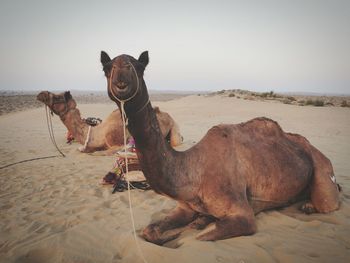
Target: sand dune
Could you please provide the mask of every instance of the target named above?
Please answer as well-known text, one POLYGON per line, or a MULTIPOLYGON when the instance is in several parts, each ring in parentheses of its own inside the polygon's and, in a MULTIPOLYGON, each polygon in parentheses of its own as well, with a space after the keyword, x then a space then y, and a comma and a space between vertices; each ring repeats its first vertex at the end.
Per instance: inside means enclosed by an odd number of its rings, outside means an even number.
MULTIPOLYGON (((233 238, 215 242, 201 242, 194 238, 200 231, 190 230, 185 232, 177 239, 166 244, 162 247, 138 239, 141 248, 148 262, 314 262, 350 262, 350 109, 335 107, 305 107, 216 96, 211 97, 197 96, 190 96, 176 100, 152 103, 171 114, 179 124, 184 138, 184 145, 179 148, 184 149, 198 142, 211 126, 221 123, 239 123, 258 116, 266 116, 278 121, 284 130, 302 134, 331 159, 337 178, 343 189, 341 210, 327 215, 320 214, 306 215, 299 213, 296 205, 277 211, 263 212, 257 215, 258 232, 253 236, 233 238)), ((92 262, 142 262, 134 241, 131 227, 127 192, 111 194, 111 186, 100 186, 99 181, 112 166, 114 157, 83 154, 77 151, 78 144, 69 145, 65 144, 65 128, 57 117, 53 117, 56 139, 59 146, 67 156, 29 162, 16 165, 0 170, 0 262, 92 262)), ((49 139, 43 108, 16 113, 12 113, 0 116, 0 166, 27 159, 58 154, 49 139)), ((161 218, 175 206, 175 202, 151 191, 133 190, 131 193, 137 233, 150 222, 161 218)), ((105 118, 116 106, 112 104, 84 104, 79 106, 84 117, 91 116, 105 118)))

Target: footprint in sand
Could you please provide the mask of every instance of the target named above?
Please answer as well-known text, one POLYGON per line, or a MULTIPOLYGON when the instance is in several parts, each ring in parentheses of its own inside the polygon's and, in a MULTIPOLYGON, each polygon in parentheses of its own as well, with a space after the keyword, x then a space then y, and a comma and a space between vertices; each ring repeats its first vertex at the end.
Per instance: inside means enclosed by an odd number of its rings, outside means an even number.
POLYGON ((21 256, 14 261, 16 263, 42 263, 51 262, 49 261, 53 258, 57 258, 59 252, 57 249, 56 251, 51 249, 35 249, 28 251, 26 254, 21 256))
POLYGON ((121 202, 127 205, 129 205, 129 201, 126 195, 120 195, 120 198, 119 198, 121 202))
POLYGON ((319 258, 320 256, 320 255, 314 252, 313 252, 306 254, 310 257, 315 258, 319 258))
POLYGON ((102 204, 103 207, 107 208, 111 208, 111 201, 104 201, 102 204))

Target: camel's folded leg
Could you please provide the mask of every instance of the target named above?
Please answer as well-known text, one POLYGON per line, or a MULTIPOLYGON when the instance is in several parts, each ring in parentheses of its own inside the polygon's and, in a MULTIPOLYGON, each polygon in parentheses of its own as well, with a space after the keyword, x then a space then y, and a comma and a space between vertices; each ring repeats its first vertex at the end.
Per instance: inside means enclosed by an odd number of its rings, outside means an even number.
POLYGON ((76 149, 79 149, 77 150, 83 153, 90 153, 94 151, 94 150, 86 146, 82 145, 83 146, 80 146, 76 149))
POLYGON ((114 145, 116 146, 113 146, 105 150, 99 150, 95 149, 91 155, 96 156, 110 156, 115 154, 119 151, 123 149, 123 146, 118 145, 114 145))
POLYGON ((142 236, 148 241, 157 244, 161 245, 165 243, 178 237, 186 228, 185 226, 191 222, 197 217, 197 213, 191 209, 185 204, 179 203, 177 207, 164 219, 155 223, 148 225, 143 231, 142 236))
POLYGON ((339 195, 339 190, 333 171, 332 165, 329 159, 327 158, 320 152, 315 148, 311 147, 312 158, 314 163, 314 174, 313 179, 311 183, 311 202, 316 211, 322 213, 327 213, 335 210, 339 208, 339 202, 340 204, 339 195))
POLYGON ((287 134, 288 138, 302 146, 310 155, 312 159, 313 165, 313 176, 312 181, 310 187, 311 201, 302 206, 301 210, 308 214, 314 212, 327 213, 335 210, 339 208, 339 190, 334 174, 332 165, 329 159, 326 157, 318 150, 314 147, 303 137, 299 135, 293 134, 287 134))
POLYGON ((204 229, 205 227, 216 220, 214 217, 205 215, 199 215, 196 219, 189 224, 188 227, 193 229, 200 230, 204 229))
POLYGON ((255 234, 256 230, 255 219, 253 210, 249 207, 246 207, 246 209, 243 208, 235 209, 230 213, 230 211, 223 217, 218 220, 215 224, 215 228, 205 233, 198 235, 197 239, 204 241, 212 241, 234 237, 239 236, 255 234))

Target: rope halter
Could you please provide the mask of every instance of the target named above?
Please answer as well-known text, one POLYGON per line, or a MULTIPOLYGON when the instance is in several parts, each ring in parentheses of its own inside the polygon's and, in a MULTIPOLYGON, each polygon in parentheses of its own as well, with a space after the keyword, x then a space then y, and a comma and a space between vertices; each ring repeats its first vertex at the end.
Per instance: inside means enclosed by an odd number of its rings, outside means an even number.
MULTIPOLYGON (((112 80, 114 76, 114 72, 115 66, 113 65, 108 83, 108 89, 113 98, 119 102, 120 102, 120 108, 122 117, 124 142, 125 166, 126 171, 125 172, 126 182, 127 180, 128 195, 130 215, 131 222, 132 224, 133 234, 137 249, 141 258, 143 262, 147 263, 147 261, 142 251, 139 243, 137 239, 136 232, 134 215, 132 207, 131 197, 130 190, 130 182, 128 176, 129 169, 128 168, 128 164, 126 134, 127 118, 124 107, 124 104, 134 98, 137 94, 139 90, 140 86, 140 84, 138 76, 135 68, 131 62, 128 62, 131 66, 135 75, 137 81, 137 85, 135 93, 133 95, 126 99, 119 99, 115 94, 113 91, 112 86, 112 80)), ((148 101, 137 112, 139 112, 144 109, 149 102, 149 98, 148 101)))
MULTIPOLYGON (((125 99, 121 99, 117 97, 117 96, 114 92, 112 86, 112 82, 114 75, 114 71, 116 67, 116 66, 113 65, 112 67, 111 74, 108 80, 108 89, 113 98, 120 103, 120 107, 122 116, 124 120, 122 120, 126 122, 126 126, 128 120, 126 115, 124 106, 126 102, 127 102, 134 98, 138 93, 140 89, 140 81, 136 70, 134 66, 131 62, 126 63, 129 65, 130 65, 133 71, 136 78, 136 89, 134 93, 129 97, 125 99)), ((137 113, 143 110, 147 105, 150 102, 148 97, 148 99, 144 105, 139 109, 134 113, 137 113)))

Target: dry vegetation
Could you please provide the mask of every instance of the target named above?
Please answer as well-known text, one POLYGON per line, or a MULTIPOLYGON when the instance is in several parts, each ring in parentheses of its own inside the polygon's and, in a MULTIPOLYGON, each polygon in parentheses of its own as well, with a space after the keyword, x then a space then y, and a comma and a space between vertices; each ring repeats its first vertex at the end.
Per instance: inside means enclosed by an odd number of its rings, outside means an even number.
MULTIPOLYGON (((40 107, 44 107, 41 102, 37 101, 36 97, 39 91, 35 92, 17 92, 5 91, 0 93, 0 115, 6 114, 8 113, 21 111, 40 107)), ((108 97, 107 92, 91 91, 92 92, 84 91, 72 91, 71 93, 78 104, 96 104, 94 103, 103 104, 114 104, 108 97)), ((150 99, 153 101, 167 101, 180 98, 192 94, 190 93, 172 92, 168 92, 150 91, 150 99)), ((59 92, 53 92, 56 93, 61 93, 59 92)))
POLYGON ((239 99, 250 100, 271 101, 294 105, 305 106, 315 106, 320 107, 327 106, 346 107, 350 107, 350 96, 318 96, 296 95, 290 96, 292 95, 279 94, 272 91, 268 92, 253 92, 245 90, 237 89, 231 90, 221 90, 216 92, 210 93, 206 96, 220 95, 221 96, 234 97, 239 99))

